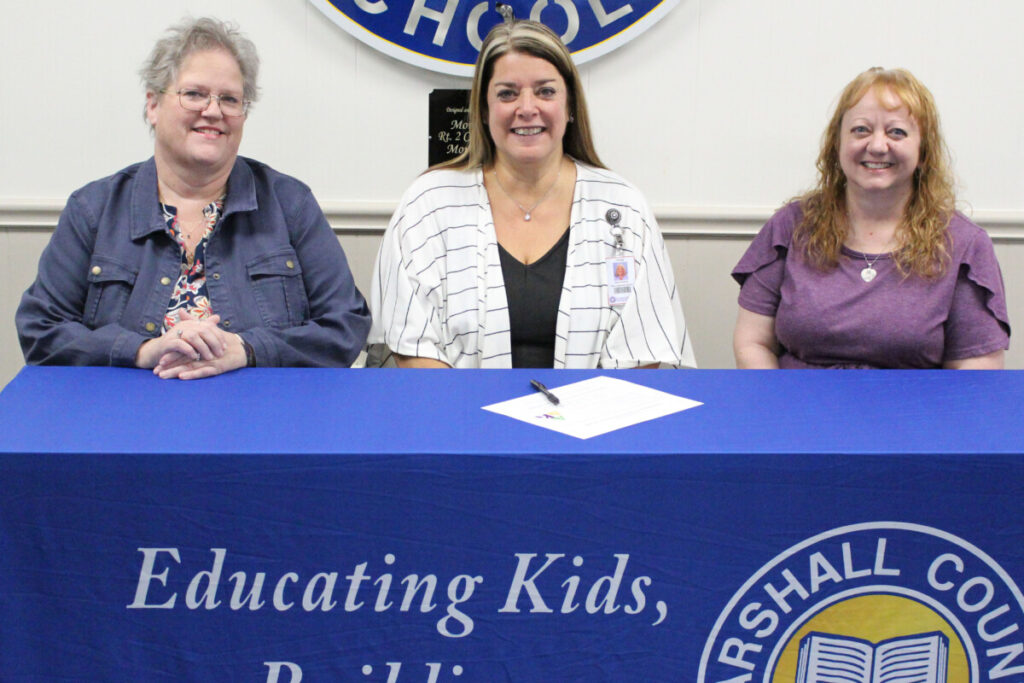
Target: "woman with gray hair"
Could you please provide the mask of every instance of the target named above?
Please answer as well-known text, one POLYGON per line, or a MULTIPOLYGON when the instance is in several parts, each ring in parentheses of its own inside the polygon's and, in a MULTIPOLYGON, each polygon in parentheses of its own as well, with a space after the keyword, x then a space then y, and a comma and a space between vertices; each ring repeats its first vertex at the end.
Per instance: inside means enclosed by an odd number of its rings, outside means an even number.
POLYGON ((237 153, 250 106, 258 97, 256 47, 231 24, 204 18, 180 22, 158 41, 140 73, 146 90, 145 116, 155 139, 154 157, 87 185, 72 194, 40 262, 38 277, 23 297, 15 319, 26 362, 33 364, 136 366, 149 369, 162 378, 192 379, 214 375, 246 366, 348 366, 355 360, 366 338, 370 319, 364 299, 356 288, 343 251, 307 185, 237 153))
POLYGON ((405 194, 380 247, 371 294, 373 359, 391 354, 400 367, 492 367, 629 368, 662 364, 674 367, 695 365, 669 258, 657 224, 642 195, 624 179, 603 166, 594 148, 583 91, 568 49, 550 29, 534 21, 513 21, 496 26, 484 40, 476 65, 470 100, 470 144, 463 155, 420 176, 405 194))

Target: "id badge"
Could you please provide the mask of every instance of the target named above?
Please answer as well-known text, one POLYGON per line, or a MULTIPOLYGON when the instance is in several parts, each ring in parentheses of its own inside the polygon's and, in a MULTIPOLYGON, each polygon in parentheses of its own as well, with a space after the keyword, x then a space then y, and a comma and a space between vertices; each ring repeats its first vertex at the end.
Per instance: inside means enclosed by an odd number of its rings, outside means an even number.
POLYGON ((629 300, 635 281, 635 261, 632 256, 612 256, 605 260, 609 302, 610 306, 622 306, 629 300))

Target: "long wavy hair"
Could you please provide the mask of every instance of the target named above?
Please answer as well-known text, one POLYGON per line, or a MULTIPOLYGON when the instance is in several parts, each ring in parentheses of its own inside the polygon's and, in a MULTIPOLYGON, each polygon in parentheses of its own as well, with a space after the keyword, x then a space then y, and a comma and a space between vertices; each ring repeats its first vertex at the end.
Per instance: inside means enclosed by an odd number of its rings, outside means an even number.
POLYGON ((918 125, 921 136, 919 164, 914 174, 912 192, 897 231, 898 245, 892 257, 902 272, 929 278, 941 275, 948 263, 948 224, 955 211, 956 200, 949 153, 942 136, 938 112, 930 91, 907 70, 874 67, 858 75, 842 92, 832 118, 822 137, 821 148, 817 162, 818 180, 816 188, 798 198, 803 212, 803 219, 795 234, 797 242, 810 262, 823 270, 837 266, 848 228, 846 197, 847 180, 838 159, 843 116, 872 88, 880 97, 885 90, 893 93, 908 110, 918 125))
POLYGON ((470 98, 469 126, 470 138, 466 149, 460 156, 433 167, 466 170, 493 165, 496 154, 495 145, 487 126, 488 115, 487 92, 497 59, 509 53, 521 53, 540 58, 552 64, 566 83, 568 98, 567 102, 570 119, 563 140, 563 151, 578 160, 595 167, 606 168, 597 155, 592 138, 587 107, 578 72, 569 51, 556 34, 542 23, 528 20, 517 20, 496 25, 484 39, 476 62, 470 98))

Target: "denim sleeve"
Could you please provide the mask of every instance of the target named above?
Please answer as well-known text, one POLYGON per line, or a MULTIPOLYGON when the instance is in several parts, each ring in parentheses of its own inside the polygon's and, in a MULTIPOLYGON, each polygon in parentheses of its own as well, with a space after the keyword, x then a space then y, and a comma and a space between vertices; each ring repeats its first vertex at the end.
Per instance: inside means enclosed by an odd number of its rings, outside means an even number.
POLYGON ((370 326, 370 315, 365 299, 356 287, 343 250, 311 192, 306 189, 292 204, 295 208, 287 217, 292 244, 298 257, 310 309, 310 317, 302 324, 284 328, 254 327, 239 334, 253 346, 257 366, 328 367, 350 366, 357 358, 364 345, 370 326))
POLYGON ((134 366, 135 354, 147 337, 116 324, 108 324, 92 329, 82 322, 89 295, 88 271, 96 232, 96 219, 77 195, 72 195, 62 213, 55 231, 41 257, 36 280, 23 295, 15 317, 20 342, 26 363, 52 365, 134 366))

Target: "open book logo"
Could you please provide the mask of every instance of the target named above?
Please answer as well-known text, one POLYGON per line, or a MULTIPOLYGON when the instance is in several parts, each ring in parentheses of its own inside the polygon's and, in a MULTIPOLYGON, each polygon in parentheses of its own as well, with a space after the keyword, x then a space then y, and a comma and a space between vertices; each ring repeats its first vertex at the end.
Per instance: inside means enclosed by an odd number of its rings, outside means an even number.
POLYGON ((695 681, 702 683, 972 683, 1024 680, 1024 595, 1008 572, 981 548, 942 529, 907 522, 883 521, 854 524, 825 531, 779 551, 742 585, 724 607, 707 637, 695 681))
POLYGON ((948 638, 940 631, 887 639, 875 644, 863 639, 835 634, 816 633, 811 632, 800 641, 798 668, 794 683, 832 683, 836 681, 848 681, 852 683, 881 683, 912 682, 921 683, 947 683, 948 638))

